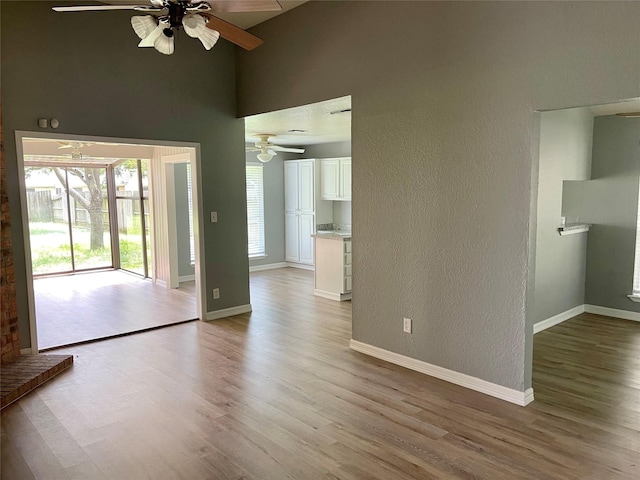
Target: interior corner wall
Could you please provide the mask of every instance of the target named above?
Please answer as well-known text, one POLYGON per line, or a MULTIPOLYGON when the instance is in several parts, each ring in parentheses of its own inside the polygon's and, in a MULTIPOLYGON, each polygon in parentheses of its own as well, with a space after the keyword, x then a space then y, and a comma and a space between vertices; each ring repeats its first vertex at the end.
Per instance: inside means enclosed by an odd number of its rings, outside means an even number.
POLYGON ((562 213, 563 189, 563 180, 589 180, 591 172, 591 160, 593 121, 593 115, 586 109, 572 109, 541 113, 536 247, 535 286, 535 323, 558 315, 584 303, 587 242, 587 234, 560 236, 558 230, 562 213))
POLYGON ((640 312, 640 304, 631 301, 626 296, 632 293, 635 245, 638 211, 638 194, 640 179, 640 118, 629 118, 614 116, 595 117, 593 139, 592 180, 589 185, 593 201, 586 221, 593 224, 588 234, 585 303, 598 306, 627 311, 640 312))
POLYGON ((250 30, 266 41, 258 50, 238 53, 238 109, 243 116, 352 95, 352 184, 354 240, 352 339, 523 392, 532 385, 526 372, 534 333, 525 320, 530 281, 530 245, 532 182, 537 111, 607 103, 640 96, 640 2, 330 2, 308 2, 250 30), (413 334, 402 332, 402 317, 413 318, 413 334))
POLYGON ((210 211, 218 211, 218 224, 203 224, 204 238, 206 308, 210 311, 249 304, 244 153, 244 122, 236 117, 235 47, 222 39, 211 51, 205 51, 199 41, 182 35, 177 39, 175 53, 168 57, 152 49, 136 48, 138 40, 130 26, 131 12, 118 11, 58 13, 50 9, 56 2, 2 2, 1 29, 1 91, 5 138, 6 168, 15 260, 15 274, 22 349, 30 346, 24 242, 14 133, 18 130, 44 132, 38 128, 37 118, 57 118, 61 124, 57 130, 45 130, 56 133, 199 143, 201 155, 202 207, 205 219, 210 211), (211 295, 212 286, 220 288, 221 298, 214 301, 211 295))

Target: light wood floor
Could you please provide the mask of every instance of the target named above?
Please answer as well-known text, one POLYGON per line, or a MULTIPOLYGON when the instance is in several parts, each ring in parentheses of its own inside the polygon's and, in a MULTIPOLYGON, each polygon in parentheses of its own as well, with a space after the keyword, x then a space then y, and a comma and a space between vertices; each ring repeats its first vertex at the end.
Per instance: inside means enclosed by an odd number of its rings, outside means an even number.
POLYGON ((170 289, 154 284, 149 280, 123 271, 103 271, 80 274, 37 278, 34 281, 38 344, 40 350, 123 334, 197 318, 195 289, 191 282, 180 289, 170 289))
POLYGON ((349 350, 351 305, 313 297, 312 273, 288 268, 251 274, 253 313, 208 323, 197 322, 62 350, 75 354, 74 367, 2 412, 2 479, 317 479, 632 479, 640 478, 639 388, 640 324, 587 315, 536 335, 534 385, 537 399, 525 409, 349 350))

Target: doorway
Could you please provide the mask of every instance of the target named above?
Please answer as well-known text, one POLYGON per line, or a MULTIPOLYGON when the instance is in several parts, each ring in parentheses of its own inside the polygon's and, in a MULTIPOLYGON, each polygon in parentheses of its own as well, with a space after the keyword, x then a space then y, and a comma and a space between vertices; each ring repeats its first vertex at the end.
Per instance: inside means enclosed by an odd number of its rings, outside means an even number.
POLYGON ((198 228, 202 223, 198 207, 199 191, 199 148, 197 144, 145 141, 23 132, 17 132, 18 165, 23 171, 20 188, 22 200, 32 352, 84 341, 105 338, 175 323, 202 318, 203 306, 201 263, 202 239, 198 228), (179 276, 173 267, 170 252, 173 242, 166 232, 171 215, 188 218, 189 255, 192 272, 186 289, 177 289, 170 280, 171 275, 179 276), (176 210, 175 197, 168 197, 162 159, 168 152, 187 153, 189 211, 176 210), (69 331, 69 337, 61 340, 59 332, 69 331), (56 331, 56 340, 49 334, 56 331))

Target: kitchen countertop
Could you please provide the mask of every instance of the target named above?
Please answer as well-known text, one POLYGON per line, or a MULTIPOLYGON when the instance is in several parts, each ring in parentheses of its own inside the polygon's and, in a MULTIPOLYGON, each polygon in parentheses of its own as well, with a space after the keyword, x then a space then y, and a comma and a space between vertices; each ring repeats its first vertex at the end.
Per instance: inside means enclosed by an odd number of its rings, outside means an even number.
POLYGON ((324 231, 320 230, 315 234, 310 235, 315 238, 319 238, 339 240, 351 240, 351 232, 335 231, 324 231))

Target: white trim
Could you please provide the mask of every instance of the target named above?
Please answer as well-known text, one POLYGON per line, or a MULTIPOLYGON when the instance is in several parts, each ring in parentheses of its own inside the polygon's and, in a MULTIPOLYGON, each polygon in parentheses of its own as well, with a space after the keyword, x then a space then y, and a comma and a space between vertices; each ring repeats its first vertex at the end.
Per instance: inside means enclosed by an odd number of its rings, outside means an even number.
POLYGON ((579 305, 562 313, 538 322, 534 324, 533 329, 533 333, 535 334, 554 326, 559 324, 567 320, 585 312, 585 305, 579 305))
POLYGON ((628 295, 628 297, 631 301, 636 302, 640 302, 640 294, 631 294, 633 295, 628 295))
POLYGON ((275 269, 284 268, 288 267, 290 265, 286 262, 280 262, 278 263, 274 263, 262 265, 253 266, 249 267, 249 272, 255 272, 259 271, 275 269))
POLYGON ((338 293, 326 291, 322 290, 314 289, 314 295, 320 297, 332 300, 339 301, 351 300, 351 293, 338 293))
POLYGON ((585 312, 595 314, 613 317, 628 320, 636 321, 640 321, 640 313, 617 309, 613 309, 611 308, 585 304, 585 312))
POLYGON ((156 285, 166 288, 168 288, 167 286, 167 282, 163 280, 157 279, 155 281, 156 285))
POLYGON ((315 270, 314 265, 303 264, 299 263, 291 262, 286 262, 286 265, 289 267, 307 270, 313 271, 315 270))
POLYGON ((188 275, 180 276, 178 277, 178 281, 181 282, 194 281, 195 279, 195 274, 190 274, 192 275, 188 275))
POLYGON ((496 384, 458 372, 434 365, 377 347, 351 339, 350 344, 350 348, 355 351, 422 373, 498 398, 520 406, 524 406, 534 400, 533 388, 530 388, 523 392, 519 391, 496 384))
POLYGON ((23 355, 31 355, 32 353, 32 349, 30 348, 23 348, 25 349, 20 349, 20 354, 23 355))
POLYGON ((225 309, 208 312, 206 313, 205 320, 208 321, 215 320, 232 316, 246 313, 250 313, 252 310, 251 304, 245 304, 247 305, 242 305, 225 309))

